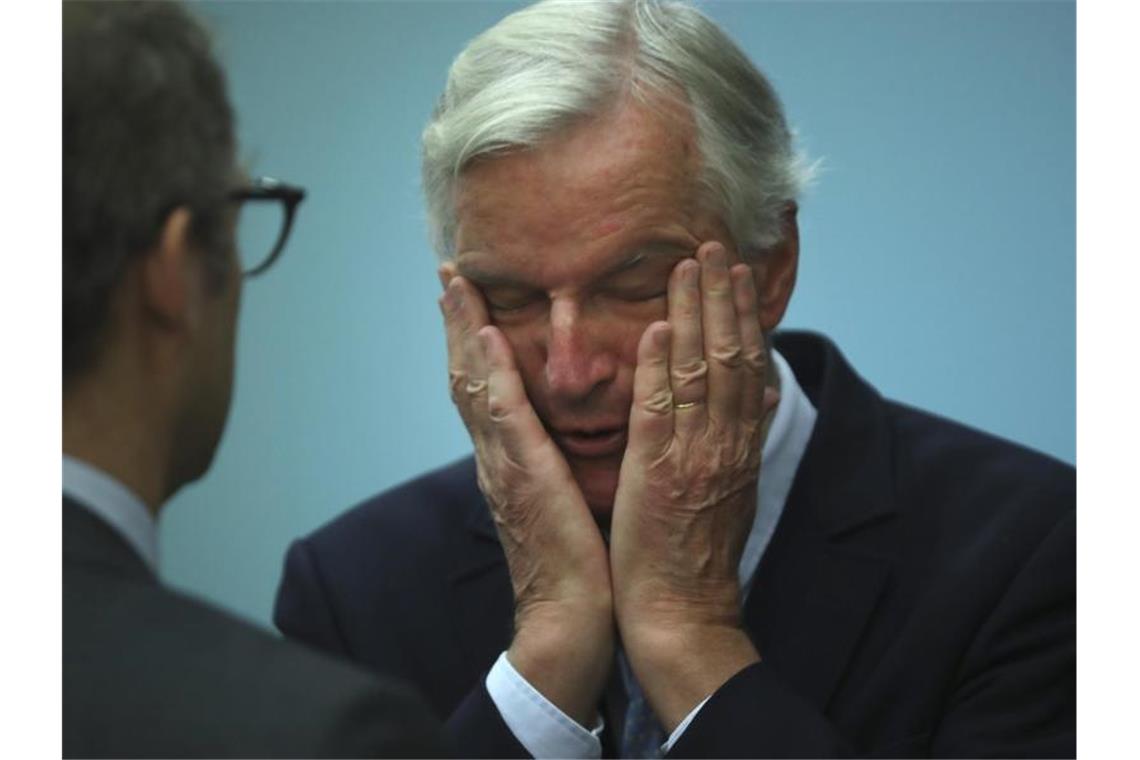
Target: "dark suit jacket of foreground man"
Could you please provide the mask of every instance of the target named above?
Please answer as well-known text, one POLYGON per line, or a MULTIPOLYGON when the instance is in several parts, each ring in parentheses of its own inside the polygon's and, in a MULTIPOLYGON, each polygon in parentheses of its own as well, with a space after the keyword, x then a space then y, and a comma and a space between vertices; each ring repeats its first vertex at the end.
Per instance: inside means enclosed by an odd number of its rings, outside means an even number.
POLYGON ((67 757, 319 757, 420 756, 439 744, 425 708, 406 691, 360 671, 246 625, 213 608, 163 587, 133 549, 111 528, 83 506, 63 498, 63 756, 67 757))
MULTIPOLYGON (((1075 756, 1075 472, 1071 467, 1021 447, 881 398, 825 339, 805 333, 784 333, 774 341, 818 411, 817 423, 772 542, 761 562, 743 616, 763 661, 740 672, 715 693, 673 748, 670 756, 1075 756)), ((503 554, 476 482, 473 459, 467 459, 377 496, 292 546, 276 606, 276 623, 287 635, 418 683, 468 754, 524 755, 483 687, 484 676, 511 639, 512 593, 503 554)), ((622 694, 613 688, 607 694, 605 751, 612 755, 620 729, 622 694)))

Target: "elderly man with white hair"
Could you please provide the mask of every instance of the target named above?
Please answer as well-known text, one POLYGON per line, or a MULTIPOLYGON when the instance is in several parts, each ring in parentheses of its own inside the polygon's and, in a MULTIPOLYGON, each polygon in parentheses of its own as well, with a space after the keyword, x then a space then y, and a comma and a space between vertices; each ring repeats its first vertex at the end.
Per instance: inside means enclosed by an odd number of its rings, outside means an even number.
POLYGON ((512 14, 469 44, 456 60, 423 140, 423 176, 431 232, 439 256, 452 397, 474 441, 474 456, 404 484, 349 511, 291 548, 275 612, 284 633, 419 684, 465 754, 534 757, 1068 755, 1075 753, 1075 474, 1072 468, 1005 441, 885 400, 820 335, 776 332, 794 290, 799 252, 796 197, 810 176, 770 84, 720 28, 687 3, 646 0, 548 2, 512 14))

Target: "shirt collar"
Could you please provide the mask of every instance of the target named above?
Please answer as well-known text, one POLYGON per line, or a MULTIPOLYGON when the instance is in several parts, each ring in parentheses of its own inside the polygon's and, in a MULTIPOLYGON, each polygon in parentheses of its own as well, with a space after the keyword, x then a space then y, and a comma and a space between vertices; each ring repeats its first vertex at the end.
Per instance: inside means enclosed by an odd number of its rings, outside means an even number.
POLYGON ((798 383, 790 366, 778 351, 773 349, 770 354, 779 379, 780 398, 763 447, 757 509, 752 528, 740 560, 738 576, 742 589, 747 593, 761 558, 775 530, 815 424, 817 412, 798 383))
POLYGON ((155 520, 139 497, 105 472, 71 456, 64 455, 62 466, 63 493, 105 522, 124 539, 154 572, 157 567, 157 532, 155 520))

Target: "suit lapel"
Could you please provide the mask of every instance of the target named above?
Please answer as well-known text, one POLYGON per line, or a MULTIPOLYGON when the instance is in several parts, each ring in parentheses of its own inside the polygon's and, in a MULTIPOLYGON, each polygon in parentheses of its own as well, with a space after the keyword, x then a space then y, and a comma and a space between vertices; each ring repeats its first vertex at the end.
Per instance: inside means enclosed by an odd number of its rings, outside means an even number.
POLYGON ((744 612, 745 625, 755 638, 761 656, 796 690, 823 710, 841 683, 860 636, 881 593, 890 570, 889 536, 894 510, 890 437, 881 398, 848 366, 834 346, 816 336, 787 334, 777 336, 777 344, 818 412, 815 429, 797 473, 780 524, 759 567, 744 612))
POLYGON ((746 628, 753 634, 761 657, 786 679, 790 686, 824 711, 840 680, 887 577, 888 565, 880 559, 851 553, 809 534, 785 533, 780 545, 774 544, 762 564, 744 614, 746 628))

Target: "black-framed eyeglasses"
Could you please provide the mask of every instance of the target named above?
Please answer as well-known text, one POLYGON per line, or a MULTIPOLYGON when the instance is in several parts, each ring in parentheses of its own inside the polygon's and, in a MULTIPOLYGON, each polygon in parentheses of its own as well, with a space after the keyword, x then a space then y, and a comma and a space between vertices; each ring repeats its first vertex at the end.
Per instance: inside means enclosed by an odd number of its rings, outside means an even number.
POLYGON ((237 244, 244 277, 254 277, 266 271, 280 255, 289 236, 298 204, 304 199, 306 192, 304 188, 288 184, 270 177, 257 177, 250 180, 249 185, 231 191, 228 195, 229 200, 243 204, 237 222, 237 244))

